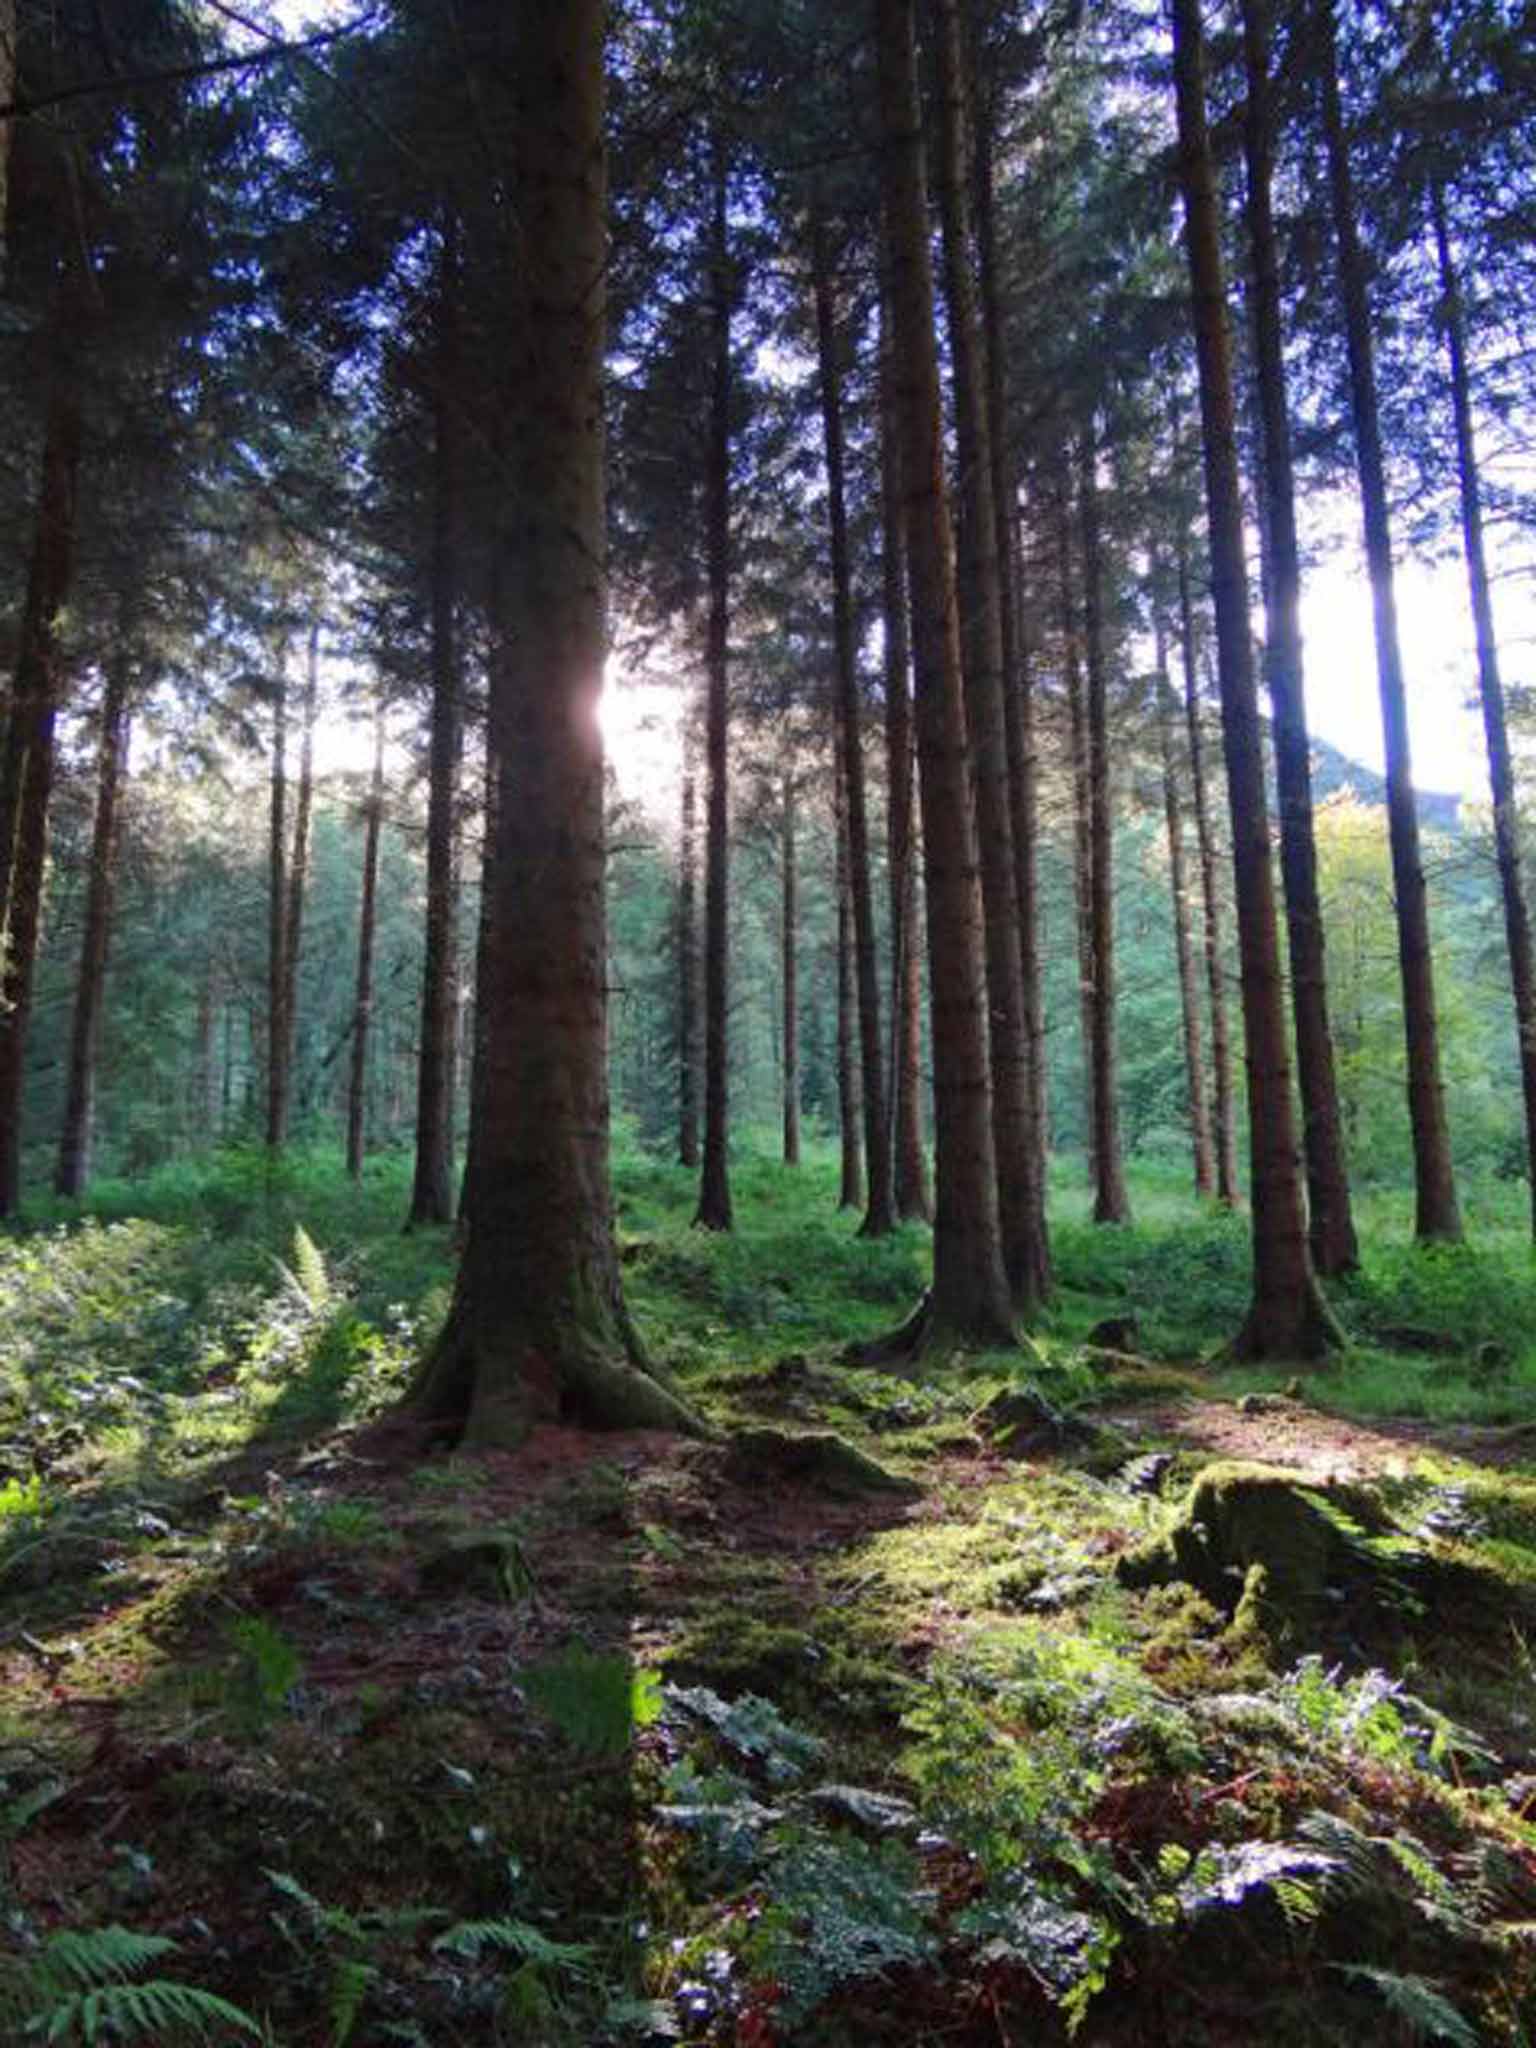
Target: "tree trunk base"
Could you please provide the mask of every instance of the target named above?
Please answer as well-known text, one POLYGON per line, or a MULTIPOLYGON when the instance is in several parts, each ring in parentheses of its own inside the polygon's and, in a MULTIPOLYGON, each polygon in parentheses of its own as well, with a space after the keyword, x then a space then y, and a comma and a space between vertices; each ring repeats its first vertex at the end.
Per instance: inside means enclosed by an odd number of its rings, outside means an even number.
POLYGON ((1018 1332, 1009 1326, 996 1329, 966 1328, 936 1314, 931 1290, 925 1292, 912 1314, 897 1329, 867 1342, 850 1344, 842 1355, 847 1364, 899 1372, 937 1355, 947 1356, 953 1352, 1016 1348, 1018 1332))
POLYGON ((454 1312, 425 1360, 402 1406, 402 1421, 418 1424, 431 1439, 467 1449, 516 1449, 538 1424, 562 1423, 602 1430, 654 1429, 700 1437, 710 1433, 706 1425, 665 1381, 665 1376, 640 1358, 573 1331, 556 1346, 512 1324, 491 1343, 465 1328, 464 1319, 454 1312))
POLYGON ((1220 1363, 1286 1362, 1296 1364, 1319 1364, 1346 1345, 1344 1334, 1314 1279, 1309 1280, 1297 1301, 1283 1305, 1255 1303, 1237 1335, 1219 1356, 1220 1363))

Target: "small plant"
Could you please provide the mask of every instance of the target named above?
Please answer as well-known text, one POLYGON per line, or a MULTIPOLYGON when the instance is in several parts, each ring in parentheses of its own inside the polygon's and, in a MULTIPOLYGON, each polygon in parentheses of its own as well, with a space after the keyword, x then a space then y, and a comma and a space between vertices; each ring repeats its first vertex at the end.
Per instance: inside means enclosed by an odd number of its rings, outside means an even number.
POLYGON ((657 1673, 635 1666, 621 1654, 594 1651, 580 1645, 569 1645, 549 1658, 521 1669, 519 1679, 531 1703, 578 1749, 598 1755, 619 1756, 627 1750, 636 1731, 655 1722, 661 1711, 661 1687, 657 1673))
POLYGON ((289 1638, 263 1616, 241 1616, 231 1623, 228 1636, 237 1658, 226 1685, 226 1707, 236 1725, 246 1734, 258 1736, 287 1705, 291 1694, 302 1678, 302 1661, 289 1638))
POLYGON ((178 2040, 205 2040, 232 2032, 259 2039, 263 2030, 247 2011, 205 1990, 170 1978, 141 1979, 147 1967, 175 1951, 174 1941, 113 1925, 96 1929, 63 1931, 50 1936, 33 1954, 21 1960, 0 1959, 0 2019, 10 2040, 37 2039, 52 2044, 140 2041, 154 2046, 178 2040))

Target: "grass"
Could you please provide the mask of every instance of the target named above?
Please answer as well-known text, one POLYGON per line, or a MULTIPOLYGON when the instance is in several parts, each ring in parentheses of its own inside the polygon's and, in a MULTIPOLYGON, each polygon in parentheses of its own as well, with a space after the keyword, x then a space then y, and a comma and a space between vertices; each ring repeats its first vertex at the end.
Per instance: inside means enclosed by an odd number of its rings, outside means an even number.
POLYGON ((1536 2030, 1536 1978, 1518 1926, 1535 1920, 1536 1472, 1506 1463, 1521 1447, 1429 1428, 1536 1418, 1536 1275, 1514 1206, 1490 1190, 1475 1243, 1446 1253, 1408 1247, 1393 1203, 1365 1207, 1365 1270, 1335 1301, 1355 1343, 1287 1423, 1330 1446, 1328 1412, 1384 1419, 1381 1505, 1401 1534, 1498 1596, 1441 1610, 1327 1615, 1302 1655, 1184 1586, 1122 1587, 1114 1560, 1164 1523, 1208 1452, 1177 1420, 1183 1391, 1235 1420, 1232 1398, 1277 1378, 1206 1367, 1246 1303, 1246 1222, 1197 1208, 1173 1175, 1139 1174, 1134 1227, 1094 1230, 1073 1162, 1053 1180, 1059 1294, 1028 1352, 935 1365, 916 1381, 848 1368, 841 1347, 899 1321, 925 1282, 924 1231, 869 1245, 834 1207, 830 1156, 789 1172, 764 1152, 735 1162, 736 1232, 692 1231, 693 1177, 626 1146, 614 1170, 626 1293, 649 1341, 715 1423, 832 1427, 924 1488, 917 1505, 751 1485, 710 1446, 560 1437, 518 1459, 441 1458, 394 1471, 355 1432, 397 1396, 449 1299, 452 1233, 403 1231, 408 1162, 381 1158, 354 1188, 322 1154, 228 1154, 94 1190, 85 1215, 49 1205, 0 1245, 0 1968, 70 1927, 175 1938, 181 1977, 256 2014, 275 2048, 355 2043, 915 2043, 1226 2041, 1473 2038, 1519 2044, 1536 2030), (1023 1377, 1087 1415, 1107 1402, 1137 1438, 1005 1462, 979 1438, 974 1413, 999 1384, 1023 1377), (1147 1363, 1106 1373, 1084 1341, 1096 1320, 1133 1312, 1147 1363), (519 1569, 453 1578, 468 1538, 509 1545, 519 1569))

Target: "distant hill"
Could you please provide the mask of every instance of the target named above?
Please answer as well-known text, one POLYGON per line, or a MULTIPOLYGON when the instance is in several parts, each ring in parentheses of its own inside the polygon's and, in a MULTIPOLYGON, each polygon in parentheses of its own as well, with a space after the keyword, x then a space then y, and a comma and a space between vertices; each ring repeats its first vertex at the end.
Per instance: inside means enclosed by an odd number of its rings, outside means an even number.
MULTIPOLYGON (((1348 788, 1362 803, 1385 807, 1386 787, 1384 775, 1348 757, 1328 742, 1314 735, 1311 742, 1313 795, 1319 802, 1348 788)), ((1460 794, 1435 792, 1421 788, 1416 792, 1419 821, 1426 828, 1451 835, 1460 832, 1460 794)))

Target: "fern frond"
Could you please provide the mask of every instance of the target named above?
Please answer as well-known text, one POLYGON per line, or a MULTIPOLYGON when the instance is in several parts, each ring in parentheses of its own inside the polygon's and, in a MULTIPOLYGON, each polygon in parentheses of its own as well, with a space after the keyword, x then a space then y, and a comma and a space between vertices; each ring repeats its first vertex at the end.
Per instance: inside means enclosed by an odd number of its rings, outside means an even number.
POLYGON ((504 1919, 459 1922, 434 1940, 433 1951, 455 1954, 474 1960, 488 1950, 505 1952, 540 1967, 580 1971, 590 1963, 592 1952, 590 1945, 557 1941, 523 1921, 504 1919))
POLYGON ((194 1986, 159 1979, 140 1984, 112 1984, 71 1996, 34 2021, 31 2030, 50 2043, 66 2043, 77 2038, 91 2045, 105 2038, 163 2043, 180 2034, 207 2040, 211 2028, 232 2029, 259 2039, 262 2030, 252 2016, 228 2001, 194 1986))
POLYGON ((323 1255, 301 1224, 295 1224, 292 1243, 293 1274, 300 1292, 310 1308, 318 1314, 330 1305, 333 1290, 323 1255))
POLYGON ((177 1944, 165 1937, 143 1934, 115 1925, 79 1931, 62 1930, 49 1938, 38 1955, 31 1974, 38 1983, 62 1990, 76 1989, 87 1991, 99 1986, 122 1982, 174 1949, 177 1944))
POLYGON ((344 2048, 351 2037, 371 1984, 378 1974, 375 1968, 357 1956, 338 1959, 335 1966, 328 1999, 328 2015, 331 2025, 331 2048, 344 2048))
POLYGON ((1479 2035, 1457 2009, 1428 1980, 1363 1964, 1337 1964, 1329 1966, 1351 1981, 1365 1985, 1379 1995, 1396 2020, 1402 2024, 1410 2041, 1436 2041, 1450 2043, 1452 2048, 1478 2048, 1479 2035))

